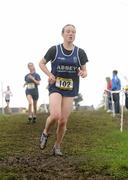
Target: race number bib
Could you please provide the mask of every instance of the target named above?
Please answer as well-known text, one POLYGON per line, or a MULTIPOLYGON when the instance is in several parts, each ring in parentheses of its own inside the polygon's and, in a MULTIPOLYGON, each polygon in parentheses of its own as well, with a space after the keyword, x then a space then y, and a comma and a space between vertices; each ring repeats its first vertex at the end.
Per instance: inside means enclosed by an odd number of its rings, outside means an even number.
POLYGON ((62 78, 61 77, 57 77, 56 82, 56 87, 57 87, 63 90, 72 90, 73 88, 73 80, 72 79, 62 78))
POLYGON ((27 89, 34 89, 35 88, 35 84, 33 83, 28 83, 27 85, 27 89))

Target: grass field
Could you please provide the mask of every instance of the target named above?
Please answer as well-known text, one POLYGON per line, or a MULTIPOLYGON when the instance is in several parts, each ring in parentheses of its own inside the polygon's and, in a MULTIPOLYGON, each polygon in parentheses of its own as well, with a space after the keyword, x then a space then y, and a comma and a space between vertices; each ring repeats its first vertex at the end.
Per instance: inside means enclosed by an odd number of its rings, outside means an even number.
POLYGON ((125 111, 124 120, 124 130, 121 134, 120 129, 120 123, 119 118, 114 118, 109 114, 102 110, 97 111, 83 111, 73 112, 70 117, 70 120, 68 124, 68 128, 62 145, 63 157, 55 157, 51 155, 51 150, 53 146, 55 138, 55 126, 51 132, 47 146, 45 150, 41 151, 39 148, 39 140, 42 128, 42 126, 45 122, 47 114, 38 114, 38 123, 30 125, 26 124, 27 115, 8 115, 0 116, 0 180, 61 180, 65 179, 80 180, 109 180, 113 179, 118 180, 127 180, 128 178, 128 113, 125 111))

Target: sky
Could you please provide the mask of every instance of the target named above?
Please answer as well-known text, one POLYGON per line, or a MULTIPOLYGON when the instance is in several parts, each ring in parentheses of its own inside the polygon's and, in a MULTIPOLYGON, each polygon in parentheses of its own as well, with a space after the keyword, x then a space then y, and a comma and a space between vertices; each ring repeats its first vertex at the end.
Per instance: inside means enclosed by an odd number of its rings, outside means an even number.
MULTIPOLYGON (((47 76, 39 69, 39 62, 49 48, 52 46, 63 42, 61 35, 61 30, 64 25, 70 23, 76 25, 76 39, 74 44, 85 50, 89 60, 87 64, 88 77, 85 79, 81 79, 80 86, 80 93, 83 95, 84 101, 80 104, 85 105, 91 105, 98 106, 98 105, 102 99, 102 95, 105 87, 105 76, 112 76, 113 69, 117 69, 122 83, 122 87, 128 83, 123 76, 128 76, 128 55, 127 51, 128 43, 128 0, 64 0, 66 1, 58 0, 10 0, 0 0, 0 88, 6 91, 6 86, 10 85, 13 95, 11 98, 11 107, 23 107, 27 106, 27 102, 25 94, 25 90, 23 87, 24 81, 24 77, 28 72, 27 66, 28 62, 32 62, 35 64, 36 70, 40 75, 42 80, 39 89, 40 97, 37 105, 44 103, 48 103, 48 93, 46 88, 47 84, 47 76)), ((0 93, 0 108, 2 105, 2 93, 0 93)), ((50 68, 50 64, 48 64, 48 68, 50 68)))

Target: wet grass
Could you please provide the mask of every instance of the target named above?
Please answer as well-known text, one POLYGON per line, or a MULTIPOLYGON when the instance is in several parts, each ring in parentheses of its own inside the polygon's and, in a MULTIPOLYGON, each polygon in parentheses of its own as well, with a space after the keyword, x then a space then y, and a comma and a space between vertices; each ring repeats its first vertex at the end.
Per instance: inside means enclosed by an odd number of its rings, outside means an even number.
POLYGON ((80 180, 89 179, 87 180, 95 179, 99 180, 100 179, 114 179, 119 180, 124 179, 128 179, 128 122, 128 113, 125 112, 124 130, 121 134, 120 129, 120 123, 119 118, 114 118, 102 110, 98 111, 85 111, 73 112, 71 115, 66 134, 62 145, 62 149, 65 155, 62 157, 55 157, 51 156, 51 150, 53 146, 55 138, 55 127, 51 132, 47 146, 47 147, 43 152, 39 148, 39 140, 42 129, 42 125, 44 125, 47 114, 38 114, 38 123, 30 125, 26 124, 27 119, 27 115, 8 115, 0 116, 0 180, 15 179, 28 180, 49 179, 53 180, 60 179, 58 180, 69 179, 75 180, 76 179, 80 180))

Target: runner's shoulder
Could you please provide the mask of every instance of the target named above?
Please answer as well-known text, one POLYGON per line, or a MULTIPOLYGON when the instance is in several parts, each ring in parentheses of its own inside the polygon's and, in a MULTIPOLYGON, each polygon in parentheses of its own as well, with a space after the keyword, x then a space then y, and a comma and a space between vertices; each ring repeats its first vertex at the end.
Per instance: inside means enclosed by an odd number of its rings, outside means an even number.
POLYGON ((55 46, 51 46, 46 53, 44 57, 44 58, 46 61, 47 62, 54 60, 54 59, 56 55, 56 46, 54 45, 55 46))
POLYGON ((48 50, 47 53, 54 54, 56 54, 56 45, 51 46, 48 50))
POLYGON ((88 62, 88 58, 86 53, 84 49, 80 48, 79 49, 78 54, 80 59, 81 65, 83 65, 87 63, 88 62))

